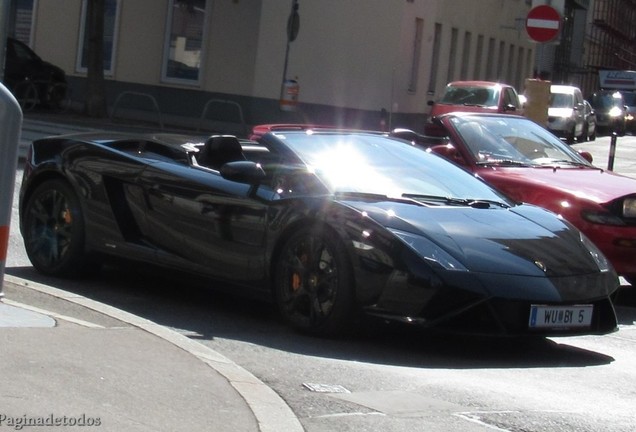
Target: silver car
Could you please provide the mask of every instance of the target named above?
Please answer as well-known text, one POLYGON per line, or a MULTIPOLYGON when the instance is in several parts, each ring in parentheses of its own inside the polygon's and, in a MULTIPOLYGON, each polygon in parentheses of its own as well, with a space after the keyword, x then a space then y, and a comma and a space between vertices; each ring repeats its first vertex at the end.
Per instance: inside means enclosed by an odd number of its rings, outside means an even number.
POLYGON ((586 138, 584 132, 584 127, 585 121, 584 114, 585 110, 583 97, 579 88, 573 86, 559 85, 551 85, 550 93, 550 104, 548 110, 548 129, 554 134, 565 139, 568 144, 572 144, 575 141, 582 141, 586 138))

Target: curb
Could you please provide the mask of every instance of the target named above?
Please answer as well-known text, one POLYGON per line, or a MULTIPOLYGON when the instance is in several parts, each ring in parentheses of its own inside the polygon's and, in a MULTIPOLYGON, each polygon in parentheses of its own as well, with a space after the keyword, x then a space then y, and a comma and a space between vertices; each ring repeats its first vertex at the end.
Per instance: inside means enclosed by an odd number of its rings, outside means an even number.
POLYGON ((209 366, 228 380, 245 401, 255 416, 261 432, 304 432, 304 428, 292 410, 282 398, 269 387, 248 371, 239 366, 226 357, 208 347, 174 331, 148 320, 108 305, 103 304, 79 295, 5 274, 5 281, 21 287, 42 293, 74 303, 116 319, 141 329, 158 337, 191 354, 209 366))

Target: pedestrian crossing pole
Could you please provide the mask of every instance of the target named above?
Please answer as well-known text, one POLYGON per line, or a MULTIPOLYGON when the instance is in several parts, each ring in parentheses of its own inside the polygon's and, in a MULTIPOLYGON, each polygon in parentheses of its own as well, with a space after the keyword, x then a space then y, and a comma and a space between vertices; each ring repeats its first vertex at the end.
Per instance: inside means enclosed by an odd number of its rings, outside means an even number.
POLYGON ((617 137, 617 133, 614 131, 612 134, 610 144, 610 150, 608 160, 608 165, 607 170, 609 171, 613 171, 614 167, 615 156, 616 150, 617 137))
POLYGON ((0 83, 0 156, 0 201, 0 298, 4 295, 3 290, 4 275, 10 234, 10 225, 17 168, 20 133, 22 124, 22 112, 17 101, 4 85, 0 83))

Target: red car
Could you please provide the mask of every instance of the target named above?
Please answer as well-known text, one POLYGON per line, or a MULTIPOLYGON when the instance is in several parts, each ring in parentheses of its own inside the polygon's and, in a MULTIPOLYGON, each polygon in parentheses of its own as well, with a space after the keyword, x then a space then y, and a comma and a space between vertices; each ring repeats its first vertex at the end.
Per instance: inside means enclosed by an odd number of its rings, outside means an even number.
POLYGON ((437 125, 444 131, 445 139, 420 136, 406 130, 396 131, 395 135, 424 146, 462 166, 517 201, 538 205, 554 212, 573 224, 589 237, 609 259, 618 273, 631 283, 636 283, 636 179, 619 175, 592 165, 591 154, 577 152, 544 128, 524 117, 498 114, 468 113, 450 113, 437 118, 437 125))
POLYGON ((512 85, 487 81, 455 81, 447 84, 441 97, 437 102, 429 101, 428 105, 432 106, 429 119, 425 127, 426 134, 439 135, 439 130, 432 120, 441 115, 451 112, 479 112, 513 114, 521 114, 522 106, 518 93, 512 85))
POLYGON ((257 140, 267 133, 269 132, 284 131, 305 130, 314 129, 336 129, 338 128, 323 125, 307 124, 279 123, 274 124, 269 124, 257 125, 253 127, 251 133, 248 138, 251 140, 257 140))

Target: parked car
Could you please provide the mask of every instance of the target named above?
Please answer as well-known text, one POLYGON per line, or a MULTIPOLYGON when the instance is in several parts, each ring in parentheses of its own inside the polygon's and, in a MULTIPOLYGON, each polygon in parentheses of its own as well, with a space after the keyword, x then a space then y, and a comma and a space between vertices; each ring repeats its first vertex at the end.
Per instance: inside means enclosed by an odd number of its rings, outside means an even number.
POLYGON ((596 113, 597 125, 599 133, 609 134, 616 132, 619 136, 623 136, 626 131, 626 121, 627 111, 625 102, 621 93, 615 90, 604 90, 593 93, 589 101, 596 113))
POLYGON ((626 108, 626 131, 628 131, 632 134, 636 134, 636 91, 621 91, 621 94, 623 97, 626 108))
POLYGON ((584 120, 585 118, 584 128, 583 139, 587 141, 594 141, 596 138, 596 114, 590 103, 586 100, 584 100, 584 120))
POLYGON ((66 97, 67 87, 66 73, 59 67, 41 59, 35 52, 25 44, 14 38, 7 38, 4 75, 4 84, 14 95, 21 102, 26 100, 28 104, 47 106, 59 106, 66 97), (37 98, 33 102, 32 98, 37 98))
POLYGON ((444 143, 437 138, 418 136, 411 131, 411 137, 402 130, 399 135, 448 158, 484 180, 517 202, 531 203, 548 209, 572 223, 594 242, 611 262, 616 270, 632 284, 636 283, 636 179, 619 175, 593 165, 591 154, 577 152, 543 127, 526 118, 517 116, 459 113, 439 117, 439 124, 446 132, 447 139, 444 143))
POLYGON ((520 114, 523 106, 516 90, 513 86, 501 83, 485 81, 455 81, 447 84, 440 99, 436 101, 429 100, 428 104, 431 108, 429 119, 425 126, 426 133, 430 135, 437 135, 436 123, 432 121, 435 117, 451 112, 492 112, 516 114, 520 114))
POLYGON ((20 192, 20 226, 28 256, 37 270, 48 275, 64 276, 96 270, 106 257, 114 256, 206 276, 235 291, 272 298, 289 325, 306 332, 323 335, 348 331, 358 309, 385 319, 449 331, 504 335, 560 335, 605 334, 618 328, 612 298, 619 284, 615 271, 597 247, 569 223, 538 207, 514 202, 468 172, 405 141, 384 134, 347 131, 281 130, 263 134, 257 142, 224 135, 197 137, 164 134, 144 135, 97 133, 51 137, 34 141, 26 161, 20 192))
POLYGON ((548 129, 557 136, 565 139, 568 144, 572 144, 576 141, 583 141, 585 135, 584 131, 585 123, 585 114, 584 99, 579 88, 573 86, 563 85, 550 85, 550 101, 548 109, 548 129))

